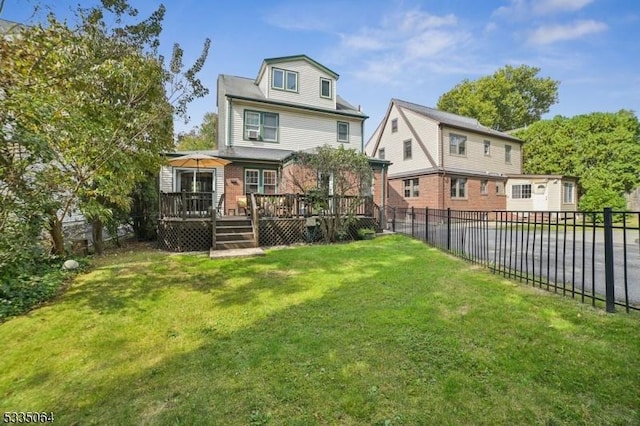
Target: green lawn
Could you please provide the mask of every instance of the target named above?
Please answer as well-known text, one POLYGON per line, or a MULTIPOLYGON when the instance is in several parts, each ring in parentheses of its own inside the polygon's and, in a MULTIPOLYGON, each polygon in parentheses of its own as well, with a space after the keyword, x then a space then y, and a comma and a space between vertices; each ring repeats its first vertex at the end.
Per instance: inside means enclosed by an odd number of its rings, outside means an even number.
POLYGON ((172 255, 151 250, 120 252, 96 260, 91 271, 76 278, 66 293, 48 305, 0 325, 0 411, 53 411, 58 424, 185 424, 255 425, 262 424, 386 424, 401 425, 432 424, 640 424, 640 315, 608 314, 574 301, 509 282, 400 235, 347 244, 271 250, 262 258, 211 260, 203 255, 172 255))

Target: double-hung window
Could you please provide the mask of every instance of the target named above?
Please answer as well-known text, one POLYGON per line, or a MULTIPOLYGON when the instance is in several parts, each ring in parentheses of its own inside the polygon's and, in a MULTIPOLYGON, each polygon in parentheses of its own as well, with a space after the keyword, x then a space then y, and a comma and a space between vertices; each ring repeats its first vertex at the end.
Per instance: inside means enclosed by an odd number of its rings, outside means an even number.
POLYGON ((391 129, 392 133, 394 133, 398 131, 398 120, 397 118, 393 118, 391 122, 391 129))
POLYGON ((279 118, 278 114, 265 112, 261 112, 245 110, 244 125, 244 138, 250 140, 258 140, 270 142, 278 142, 278 137, 279 118))
POLYGON ((298 73, 293 71, 285 70, 277 68, 272 68, 272 88, 282 90, 293 92, 298 92, 298 73))
POLYGON ((488 194, 488 180, 481 180, 480 183, 480 193, 485 195, 488 194))
POLYGON ((452 178, 451 183, 450 194, 451 198, 466 198, 466 178, 452 178))
POLYGON ((378 151, 378 158, 384 160, 385 158, 385 148, 379 148, 378 151))
POLYGON ((453 155, 466 156, 466 138, 467 137, 451 133, 450 136, 450 154, 453 155))
POLYGON ((412 157, 412 140, 408 139, 410 140, 405 140, 403 143, 403 159, 406 160, 410 160, 412 157))
POLYGON ((574 202, 574 191, 575 185, 571 182, 564 182, 563 185, 563 203, 568 204, 573 204, 574 202))
POLYGON ((245 193, 250 193, 273 194, 277 193, 277 171, 268 169, 245 169, 245 193))
POLYGON ((484 156, 490 156, 491 154, 491 144, 490 140, 484 140, 484 156))
POLYGON ((332 83, 330 79, 322 78, 320 78, 320 97, 325 98, 331 99, 332 97, 332 83))
POLYGON ((531 197, 531 184, 524 184, 520 185, 513 185, 512 188, 512 198, 515 199, 530 199, 531 197))
POLYGON ((338 142, 349 142, 349 123, 347 122, 337 122, 337 138, 338 142))
POLYGON ((404 196, 405 198, 414 197, 418 197, 419 195, 419 181, 418 177, 413 179, 407 179, 403 180, 404 192, 404 196))
POLYGON ((511 164, 511 152, 512 148, 511 145, 505 145, 505 163, 507 164, 511 164))

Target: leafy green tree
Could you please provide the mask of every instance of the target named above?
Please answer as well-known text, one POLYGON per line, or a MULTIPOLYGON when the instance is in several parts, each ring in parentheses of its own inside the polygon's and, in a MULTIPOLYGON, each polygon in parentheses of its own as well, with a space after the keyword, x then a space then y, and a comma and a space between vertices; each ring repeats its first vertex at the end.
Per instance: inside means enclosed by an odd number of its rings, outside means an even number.
POLYGON ((205 62, 210 43, 206 39, 202 54, 191 67, 185 70, 182 62, 183 50, 175 44, 170 64, 165 65, 163 57, 158 54, 159 36, 165 9, 162 5, 146 20, 130 24, 125 23, 138 13, 123 0, 103 0, 101 6, 77 11, 79 23, 73 30, 50 14, 48 25, 24 28, 20 36, 2 44, 3 76, 12 83, 4 86, 2 127, 11 130, 12 135, 5 135, 18 150, 32 153, 33 159, 29 166, 36 171, 27 180, 36 182, 50 196, 46 210, 55 252, 63 253, 62 222, 71 211, 80 209, 93 224, 96 250, 100 252, 103 226, 114 219, 114 208, 129 209, 133 187, 151 172, 156 171, 161 162, 160 153, 173 147, 173 116, 186 117, 186 107, 190 101, 209 92, 196 77, 205 62))
POLYGON ((177 137, 177 144, 176 149, 179 151, 215 150, 217 147, 217 133, 218 117, 216 113, 209 112, 204 115, 202 124, 197 128, 192 130, 188 133, 180 133, 177 137))
POLYGON ((523 65, 516 67, 507 65, 490 76, 486 76, 474 81, 465 79, 451 90, 439 97, 437 109, 475 118, 482 124, 493 129, 503 131, 523 127, 531 124, 539 120, 543 114, 549 111, 550 106, 557 102, 558 81, 547 78, 538 77, 539 68, 523 65))
POLYGON ((335 148, 326 145, 318 148, 313 152, 301 151, 294 154, 293 161, 294 167, 289 167, 289 172, 285 179, 286 184, 296 191, 304 194, 312 200, 314 205, 319 208, 318 214, 324 237, 326 242, 332 242, 340 239, 346 235, 350 226, 354 223, 356 210, 364 199, 357 199, 341 206, 338 202, 346 196, 366 195, 370 192, 373 173, 366 154, 350 149, 346 149, 342 146, 335 148))
POLYGON ((551 120, 540 121, 513 134, 525 141, 523 152, 523 168, 525 173, 542 174, 564 174, 578 177, 580 190, 580 209, 586 211, 598 211, 606 207, 617 209, 625 209, 624 194, 634 189, 640 182, 640 125, 638 119, 632 111, 622 110, 616 113, 605 113, 599 112, 567 118, 558 116, 551 120))

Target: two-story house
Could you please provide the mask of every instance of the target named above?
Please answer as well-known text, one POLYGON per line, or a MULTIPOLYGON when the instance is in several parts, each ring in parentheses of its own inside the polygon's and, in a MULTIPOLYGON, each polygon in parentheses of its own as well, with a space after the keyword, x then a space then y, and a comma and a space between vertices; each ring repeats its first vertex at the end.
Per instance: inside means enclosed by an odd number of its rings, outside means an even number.
MULTIPOLYGON (((248 193, 278 193, 285 190, 283 179, 288 158, 295 152, 326 145, 335 147, 342 146, 364 152, 364 123, 368 116, 338 95, 338 74, 304 54, 284 57, 265 59, 261 65, 256 78, 219 75, 217 83, 218 129, 218 150, 205 153, 231 161, 224 167, 197 170, 165 167, 161 174, 161 190, 166 192, 186 190, 212 190, 219 195, 224 194, 224 212, 232 214, 239 200, 248 193)), ((382 191, 385 168, 389 162, 372 159, 376 180, 375 189, 382 191)), ((384 197, 378 193, 378 200, 384 197)))
POLYGON ((391 161, 388 178, 389 184, 388 205, 399 207, 426 207, 442 209, 450 208, 461 210, 505 210, 507 199, 505 189, 508 175, 517 175, 521 173, 522 141, 506 133, 496 131, 481 125, 476 119, 461 116, 393 98, 385 116, 367 144, 366 149, 368 155, 391 161))
POLYGON ((385 116, 366 145, 366 152, 370 156, 391 161, 388 172, 388 205, 398 207, 427 207, 440 209, 475 210, 551 211, 577 211, 577 179, 569 176, 553 175, 522 175, 522 141, 507 133, 497 131, 482 125, 475 119, 454 114, 397 99, 392 99, 385 116))

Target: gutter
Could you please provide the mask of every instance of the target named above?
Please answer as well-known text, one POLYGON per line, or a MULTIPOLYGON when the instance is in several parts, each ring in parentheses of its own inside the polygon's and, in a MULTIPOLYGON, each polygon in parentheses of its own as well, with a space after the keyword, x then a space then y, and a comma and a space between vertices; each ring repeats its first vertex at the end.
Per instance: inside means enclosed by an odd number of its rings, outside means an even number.
POLYGON ((344 112, 336 110, 331 110, 289 103, 269 100, 265 99, 258 99, 249 97, 234 95, 226 94, 230 98, 252 102, 285 107, 289 108, 306 110, 334 115, 338 115, 348 117, 363 119, 369 118, 369 116, 363 114, 344 112))

